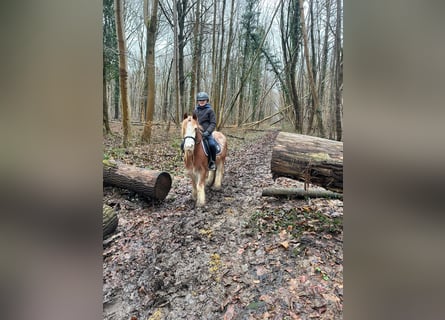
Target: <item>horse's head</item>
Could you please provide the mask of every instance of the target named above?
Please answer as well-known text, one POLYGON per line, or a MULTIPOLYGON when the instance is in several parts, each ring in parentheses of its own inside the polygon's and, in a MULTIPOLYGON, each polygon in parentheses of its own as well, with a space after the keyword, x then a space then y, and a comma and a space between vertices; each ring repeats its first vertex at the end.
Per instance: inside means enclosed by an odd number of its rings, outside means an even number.
POLYGON ((189 115, 185 112, 182 124, 182 131, 181 129, 182 136, 184 143, 184 151, 193 150, 196 142, 198 131, 199 133, 199 126, 196 114, 194 112, 193 115, 189 115))

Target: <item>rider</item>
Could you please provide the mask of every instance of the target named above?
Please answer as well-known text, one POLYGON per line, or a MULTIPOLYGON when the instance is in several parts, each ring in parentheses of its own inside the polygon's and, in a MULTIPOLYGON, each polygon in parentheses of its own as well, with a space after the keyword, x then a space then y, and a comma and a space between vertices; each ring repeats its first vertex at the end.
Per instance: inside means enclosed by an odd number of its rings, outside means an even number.
POLYGON ((209 153, 210 153, 209 170, 216 170, 216 166, 215 162, 216 158, 216 142, 213 137, 212 134, 216 127, 216 117, 214 112, 209 103, 209 95, 205 92, 199 92, 197 95, 197 105, 195 109, 195 112, 198 118, 198 123, 202 126, 203 130, 202 137, 206 140, 210 150, 209 153))

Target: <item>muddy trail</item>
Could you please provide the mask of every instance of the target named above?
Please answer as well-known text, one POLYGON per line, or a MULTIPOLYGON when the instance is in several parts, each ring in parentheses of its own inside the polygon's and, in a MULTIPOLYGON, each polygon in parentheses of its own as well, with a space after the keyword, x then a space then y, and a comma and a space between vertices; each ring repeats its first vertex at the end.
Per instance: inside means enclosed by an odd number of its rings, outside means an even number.
MULTIPOLYGON (((280 178, 273 182, 270 170, 271 151, 278 131, 258 131, 251 135, 241 134, 228 135, 229 148, 222 191, 206 190, 207 206, 195 209, 191 196, 191 185, 177 152, 177 138, 158 139, 169 143, 164 148, 158 143, 159 160, 169 158, 173 185, 167 197, 162 203, 151 203, 126 190, 108 187, 104 187, 104 202, 118 209, 119 225, 114 235, 104 241, 103 262, 103 317, 108 320, 115 319, 226 319, 343 319, 343 233, 342 228, 343 202, 338 200, 313 199, 303 200, 283 200, 261 196, 262 188, 270 186, 302 186, 299 182, 280 178)), ((119 155, 129 163, 144 167, 144 161, 154 162, 154 151, 141 147, 119 155)), ((113 141, 108 141, 108 150, 112 150, 113 141)))

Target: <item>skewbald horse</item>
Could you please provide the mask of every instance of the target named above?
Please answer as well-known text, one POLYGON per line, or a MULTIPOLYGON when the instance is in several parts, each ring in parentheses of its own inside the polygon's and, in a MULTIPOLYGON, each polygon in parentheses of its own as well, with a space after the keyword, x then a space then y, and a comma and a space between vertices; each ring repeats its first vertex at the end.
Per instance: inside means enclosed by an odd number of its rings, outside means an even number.
POLYGON ((221 132, 215 131, 212 134, 215 139, 221 147, 221 151, 216 158, 216 171, 209 171, 208 166, 208 158, 204 152, 202 144, 203 144, 201 130, 196 114, 188 115, 186 112, 183 119, 181 132, 184 144, 184 163, 192 182, 192 197, 196 202, 196 206, 199 207, 205 205, 206 200, 205 195, 205 187, 213 185, 214 189, 221 189, 222 180, 224 172, 224 165, 227 153, 227 142, 226 138, 221 132))

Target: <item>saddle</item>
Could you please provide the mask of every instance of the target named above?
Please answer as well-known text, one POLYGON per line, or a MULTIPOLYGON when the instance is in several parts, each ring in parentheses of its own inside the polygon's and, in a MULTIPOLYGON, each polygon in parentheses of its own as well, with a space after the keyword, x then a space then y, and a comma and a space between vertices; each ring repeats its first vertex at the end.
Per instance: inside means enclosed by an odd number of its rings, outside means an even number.
MULTIPOLYGON (((206 156, 209 157, 209 151, 210 145, 209 147, 208 143, 206 139, 202 139, 203 142, 202 145, 203 150, 206 156)), ((222 149, 220 144, 219 143, 216 139, 214 139, 216 143, 216 156, 218 156, 220 154, 222 149)))

